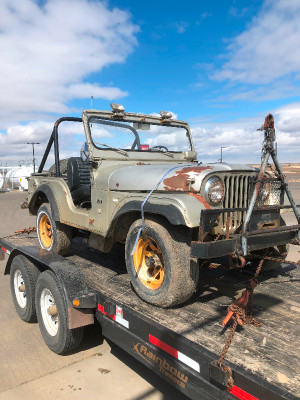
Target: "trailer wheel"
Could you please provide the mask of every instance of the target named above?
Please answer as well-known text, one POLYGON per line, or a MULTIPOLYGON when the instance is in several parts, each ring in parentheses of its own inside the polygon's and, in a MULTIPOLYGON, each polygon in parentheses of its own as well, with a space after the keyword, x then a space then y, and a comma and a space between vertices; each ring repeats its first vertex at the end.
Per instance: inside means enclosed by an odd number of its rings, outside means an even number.
POLYGON ((15 308, 20 318, 26 322, 36 322, 35 291, 36 282, 38 278, 40 272, 38 268, 30 261, 26 257, 19 255, 14 257, 11 264, 10 275, 10 284, 12 297, 15 308))
POLYGON ((38 321, 41 333, 46 344, 52 351, 58 354, 63 354, 75 349, 80 345, 83 335, 83 326, 72 330, 68 328, 68 313, 65 296, 61 285, 55 274, 51 271, 45 271, 39 275, 36 287, 36 308, 38 321))
POLYGON ((144 300, 157 306, 166 307, 182 303, 191 297, 196 288, 199 276, 199 268, 196 260, 190 257, 190 232, 188 228, 171 226, 167 221, 152 217, 145 221, 145 234, 141 235, 137 243, 136 249, 133 255, 131 255, 142 220, 138 220, 131 225, 126 240, 125 253, 127 270, 136 293, 144 300))
POLYGON ((59 222, 54 220, 52 215, 50 203, 45 203, 40 206, 37 215, 37 232, 40 245, 43 249, 54 252, 61 255, 66 255, 71 247, 72 241, 72 227, 63 224, 59 222))

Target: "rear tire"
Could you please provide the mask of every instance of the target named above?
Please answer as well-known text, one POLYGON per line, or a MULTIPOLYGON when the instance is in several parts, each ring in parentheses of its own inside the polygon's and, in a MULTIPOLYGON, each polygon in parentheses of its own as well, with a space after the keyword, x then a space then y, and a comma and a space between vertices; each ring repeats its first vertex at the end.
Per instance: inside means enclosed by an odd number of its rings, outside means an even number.
POLYGON ((72 227, 63 224, 57 221, 55 221, 52 215, 51 207, 49 203, 45 203, 40 206, 37 215, 37 233, 40 245, 44 249, 61 255, 65 255, 68 253, 72 243, 72 227))
POLYGON ((146 234, 141 236, 138 242, 134 255, 131 255, 136 239, 138 231, 142 224, 142 219, 138 220, 132 224, 127 235, 125 249, 125 255, 127 270, 132 284, 137 294, 145 301, 160 307, 167 307, 179 304, 189 299, 194 292, 197 286, 199 275, 199 268, 196 259, 190 258, 190 244, 191 238, 189 228, 172 226, 166 221, 155 217, 151 217, 145 220, 145 227, 146 234))
POLYGON ((81 343, 83 335, 83 327, 72 329, 68 329, 68 313, 65 296, 60 282, 56 276, 52 271, 45 271, 39 275, 36 287, 36 306, 38 322, 42 336, 49 349, 58 354, 64 354, 77 348, 81 343))
MULTIPOLYGON (((60 172, 62 175, 66 175, 67 173, 67 165, 68 159, 63 159, 59 161, 60 171, 60 172)), ((49 168, 48 172, 50 176, 54 176, 56 173, 56 165, 54 164, 49 168)))
POLYGON ((26 257, 19 255, 14 257, 11 264, 10 273, 10 285, 13 302, 17 313, 23 321, 28 322, 36 322, 37 318, 36 316, 35 297, 35 289, 37 280, 40 273, 39 269, 30 261, 26 257))

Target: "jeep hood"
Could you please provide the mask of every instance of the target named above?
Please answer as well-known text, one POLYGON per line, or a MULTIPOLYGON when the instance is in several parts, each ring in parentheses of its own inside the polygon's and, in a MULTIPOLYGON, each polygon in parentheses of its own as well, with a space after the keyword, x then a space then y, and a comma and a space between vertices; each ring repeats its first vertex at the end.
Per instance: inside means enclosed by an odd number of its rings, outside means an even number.
POLYGON ((245 165, 233 164, 195 164, 174 164, 140 164, 121 167, 117 169, 110 175, 109 182, 109 190, 118 191, 150 191, 155 188, 161 179, 163 178, 157 190, 162 191, 199 192, 203 180, 206 175, 216 173, 215 174, 233 171, 246 172, 244 173, 256 171, 256 169, 245 165))

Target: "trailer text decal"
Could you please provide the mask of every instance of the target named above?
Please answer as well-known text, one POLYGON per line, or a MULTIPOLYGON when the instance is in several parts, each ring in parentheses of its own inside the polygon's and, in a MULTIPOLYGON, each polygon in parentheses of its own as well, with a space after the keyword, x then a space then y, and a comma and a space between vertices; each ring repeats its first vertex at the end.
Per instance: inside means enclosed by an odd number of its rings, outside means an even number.
POLYGON ((144 345, 138 343, 134 345, 134 350, 146 361, 150 364, 154 366, 159 368, 160 372, 161 372, 166 376, 179 385, 180 387, 185 388, 188 378, 186 375, 173 366, 164 358, 156 356, 155 354, 144 345))

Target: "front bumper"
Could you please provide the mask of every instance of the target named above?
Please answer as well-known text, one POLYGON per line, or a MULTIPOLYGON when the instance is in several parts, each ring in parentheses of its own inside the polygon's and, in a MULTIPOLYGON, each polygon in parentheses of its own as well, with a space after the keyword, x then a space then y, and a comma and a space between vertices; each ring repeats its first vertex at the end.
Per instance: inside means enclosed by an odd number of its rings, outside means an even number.
MULTIPOLYGON (((218 258, 227 255, 238 255, 242 254, 241 249, 241 237, 240 233, 235 235, 231 235, 229 239, 220 240, 208 242, 201 242, 193 241, 191 244, 191 256, 196 258, 205 259, 218 258)), ((286 229, 285 230, 274 232, 255 234, 248 233, 247 238, 248 252, 261 249, 272 247, 289 243, 298 238, 298 234, 300 227, 299 225, 289 227, 281 227, 286 229)))
POLYGON ((276 246, 287 244, 292 242, 299 243, 300 224, 291 226, 280 226, 280 209, 285 207, 262 207, 254 211, 249 226, 249 230, 243 235, 240 233, 229 234, 229 230, 226 231, 225 238, 213 241, 205 241, 205 237, 214 225, 221 215, 226 213, 228 220, 231 214, 237 212, 242 212, 248 209, 235 208, 237 209, 203 210, 201 213, 198 241, 192 241, 191 246, 191 256, 196 258, 205 259, 209 259, 216 258, 228 255, 246 255, 255 250, 265 249, 276 246), (243 240, 246 245, 246 252, 245 245, 242 245, 243 240), (267 227, 270 225, 274 227, 271 228, 267 227))

